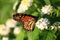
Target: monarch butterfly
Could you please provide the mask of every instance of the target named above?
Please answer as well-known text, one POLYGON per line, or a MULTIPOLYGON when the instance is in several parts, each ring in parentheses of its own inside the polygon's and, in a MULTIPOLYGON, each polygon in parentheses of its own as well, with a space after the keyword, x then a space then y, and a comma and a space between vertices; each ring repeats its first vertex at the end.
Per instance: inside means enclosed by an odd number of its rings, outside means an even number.
POLYGON ((13 15, 13 19, 17 21, 21 21, 23 24, 23 28, 29 31, 32 31, 34 28, 35 23, 37 19, 37 17, 30 15, 19 13, 17 13, 13 15))

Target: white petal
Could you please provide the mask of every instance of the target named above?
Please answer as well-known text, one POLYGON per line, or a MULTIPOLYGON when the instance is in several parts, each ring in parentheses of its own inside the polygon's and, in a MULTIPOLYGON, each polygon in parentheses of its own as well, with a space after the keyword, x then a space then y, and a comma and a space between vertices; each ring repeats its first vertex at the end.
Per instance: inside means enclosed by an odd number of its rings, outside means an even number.
POLYGON ((60 28, 60 26, 57 27, 60 28))
POLYGON ((51 29, 54 29, 56 27, 52 26, 51 25, 51 29))
POLYGON ((15 27, 14 30, 14 34, 16 34, 16 35, 20 33, 20 28, 19 27, 15 27))
POLYGON ((2 40, 9 40, 9 38, 7 37, 3 37, 2 40))
POLYGON ((8 35, 10 31, 10 29, 6 27, 2 29, 0 34, 3 35, 8 35))
POLYGON ((4 23, 3 25, 2 23, 0 26, 0 35, 2 31, 5 27, 4 23))
POLYGON ((17 21, 16 21, 12 19, 8 19, 6 23, 6 25, 8 28, 12 28, 16 27, 17 21))
POLYGON ((22 4, 28 7, 30 7, 32 4, 32 0, 22 0, 21 3, 22 4))
POLYGON ((18 5, 18 1, 16 1, 13 7, 13 10, 16 10, 16 6, 18 5))
POLYGON ((49 14, 52 10, 52 6, 50 5, 45 5, 44 8, 43 6, 41 10, 43 14, 49 14))

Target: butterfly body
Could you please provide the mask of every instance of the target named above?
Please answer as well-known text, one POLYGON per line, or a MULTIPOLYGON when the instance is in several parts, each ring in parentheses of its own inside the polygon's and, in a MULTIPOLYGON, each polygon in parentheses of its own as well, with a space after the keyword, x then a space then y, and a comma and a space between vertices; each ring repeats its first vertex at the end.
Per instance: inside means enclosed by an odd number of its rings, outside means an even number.
POLYGON ((33 16, 25 14, 21 14, 17 13, 18 14, 13 15, 13 19, 17 21, 21 21, 23 24, 23 28, 29 31, 31 31, 35 28, 34 27, 36 20, 37 19, 33 16))

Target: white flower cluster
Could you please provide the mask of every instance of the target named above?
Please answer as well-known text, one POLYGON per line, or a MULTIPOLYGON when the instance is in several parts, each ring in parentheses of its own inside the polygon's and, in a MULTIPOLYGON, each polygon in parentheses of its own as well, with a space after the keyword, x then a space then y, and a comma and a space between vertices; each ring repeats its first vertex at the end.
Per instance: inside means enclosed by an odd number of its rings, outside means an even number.
POLYGON ((41 10, 43 14, 49 14, 52 10, 52 6, 50 5, 45 5, 44 8, 43 6, 41 10))
POLYGON ((60 28, 60 22, 55 22, 51 27, 51 29, 60 28))
POLYGON ((1 24, 0 27, 0 35, 8 35, 9 31, 10 32, 9 28, 8 28, 3 24, 1 24))
POLYGON ((13 32, 15 35, 20 33, 20 28, 16 26, 17 23, 18 22, 12 19, 8 19, 6 23, 6 27, 10 28, 14 28, 14 32, 13 32))
POLYGON ((27 9, 31 6, 32 2, 31 0, 22 0, 17 12, 18 13, 22 13, 26 11, 24 10, 29 10, 27 9))
POLYGON ((16 21, 12 19, 8 19, 6 22, 6 26, 10 28, 12 28, 16 27, 17 21, 16 21))
MULTIPOLYGON (((20 5, 19 6, 18 11, 17 9, 17 13, 22 13, 26 11, 27 9, 28 11, 28 9, 32 4, 32 0, 22 0, 20 5)), ((14 4, 13 9, 14 10, 15 10, 18 3, 18 1, 14 4)))
POLYGON ((15 27, 14 30, 13 34, 14 33, 16 35, 20 33, 20 28, 19 27, 15 27))
POLYGON ((43 18, 39 19, 36 23, 36 25, 39 29, 43 30, 44 28, 47 29, 48 27, 46 26, 50 23, 49 22, 47 18, 43 18))
POLYGON ((14 34, 19 34, 20 32, 20 28, 18 27, 16 27, 17 22, 16 21, 12 19, 8 19, 6 23, 6 25, 2 24, 0 24, 0 35, 4 35, 2 36, 6 35, 5 36, 9 34, 10 30, 10 28, 14 28, 14 34))

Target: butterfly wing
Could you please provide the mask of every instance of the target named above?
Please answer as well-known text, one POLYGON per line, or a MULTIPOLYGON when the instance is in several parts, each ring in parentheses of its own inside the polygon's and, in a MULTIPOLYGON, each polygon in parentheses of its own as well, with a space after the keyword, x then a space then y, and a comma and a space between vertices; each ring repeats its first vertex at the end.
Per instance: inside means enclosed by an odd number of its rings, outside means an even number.
POLYGON ((35 28, 34 27, 36 20, 37 19, 33 16, 25 14, 20 14, 18 13, 13 15, 13 19, 17 21, 21 21, 23 24, 23 28, 27 30, 31 31, 35 28))
POLYGON ((23 28, 29 31, 32 31, 34 28, 35 22, 34 18, 30 18, 32 19, 28 19, 26 22, 25 21, 23 26, 25 26, 23 28))

